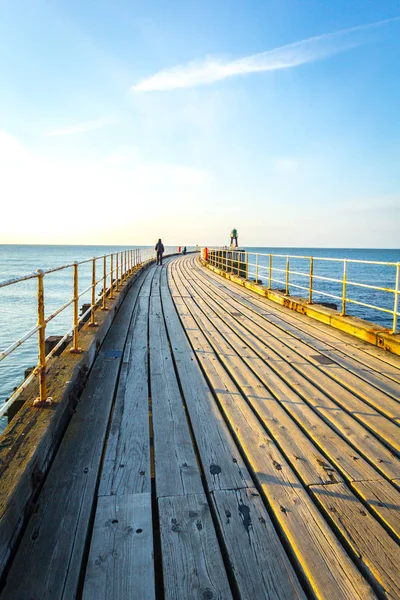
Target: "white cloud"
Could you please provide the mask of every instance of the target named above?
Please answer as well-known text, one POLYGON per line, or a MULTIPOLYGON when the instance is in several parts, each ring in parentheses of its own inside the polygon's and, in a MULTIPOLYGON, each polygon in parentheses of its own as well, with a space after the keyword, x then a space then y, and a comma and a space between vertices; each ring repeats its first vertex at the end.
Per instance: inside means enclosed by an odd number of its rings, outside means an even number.
POLYGON ((100 118, 91 120, 73 125, 63 128, 47 132, 46 135, 49 136, 66 136, 98 129, 103 127, 112 123, 114 121, 109 117, 102 117, 100 118))
POLYGON ((207 196, 212 177, 207 171, 184 164, 148 161, 139 158, 136 150, 125 146, 110 153, 108 157, 91 160, 57 158, 48 154, 37 154, 32 152, 11 135, 0 130, 0 196, 3 200, 0 227, 0 243, 97 243, 115 243, 121 239, 120 244, 132 239, 132 227, 136 227, 134 235, 145 244, 153 235, 153 222, 155 217, 161 221, 168 218, 177 229, 180 221, 182 209, 201 205, 202 195, 207 196), (136 228, 139 221, 143 223, 141 231, 136 228))
POLYGON ((325 58, 334 54, 348 50, 368 41, 363 35, 368 30, 400 19, 396 18, 374 23, 314 37, 240 59, 230 61, 209 57, 202 61, 196 61, 170 68, 164 69, 132 86, 131 92, 165 91, 205 85, 234 76, 265 71, 271 71, 289 68, 325 58))

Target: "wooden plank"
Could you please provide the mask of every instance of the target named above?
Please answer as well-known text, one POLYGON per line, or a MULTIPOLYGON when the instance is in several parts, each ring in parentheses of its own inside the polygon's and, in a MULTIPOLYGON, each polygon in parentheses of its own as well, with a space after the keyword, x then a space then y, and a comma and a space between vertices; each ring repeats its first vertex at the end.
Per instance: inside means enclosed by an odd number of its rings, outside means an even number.
POLYGON ((251 488, 243 490, 225 490, 212 493, 212 499, 229 560, 236 582, 241 600, 268 599, 272 600, 306 598, 266 510, 256 489, 251 488))
POLYGON ((254 409, 270 435, 278 445, 302 480, 304 484, 338 482, 343 480, 336 470, 316 448, 302 432, 294 422, 238 356, 234 355, 210 321, 206 320, 192 300, 185 298, 186 305, 197 321, 197 325, 204 333, 209 343, 206 350, 211 353, 215 352, 246 398, 248 402, 254 409))
POLYGON ((352 487, 356 490, 365 503, 370 507, 371 511, 377 514, 400 542, 400 492, 387 482, 365 481, 351 483, 352 487))
POLYGON ((204 494, 185 496, 165 497, 158 500, 159 511, 165 600, 228 600, 232 598, 223 562, 209 508, 204 494))
MULTIPOLYGON (((400 358, 367 342, 363 341, 348 334, 335 329, 306 315, 301 315, 283 306, 278 305, 248 289, 244 290, 236 284, 227 280, 222 280, 221 277, 207 270, 207 276, 212 279, 215 286, 228 288, 230 295, 246 305, 253 306, 265 311, 267 309, 272 317, 285 323, 290 322, 301 330, 314 337, 317 343, 322 344, 321 349, 328 346, 344 356, 349 357, 364 364, 378 373, 382 373, 396 383, 400 383, 400 358)), ((197 276, 205 276, 204 269, 195 261, 191 261, 191 265, 197 276)))
MULTIPOLYGON (((334 430, 342 436, 345 431, 346 439, 365 456, 372 459, 375 467, 391 479, 397 477, 399 472, 399 460, 375 438, 364 430, 362 426, 339 406, 338 406, 320 390, 315 388, 307 379, 303 378, 281 357, 277 353, 266 346, 266 340, 261 341, 226 311, 209 297, 207 297, 207 303, 220 318, 239 336, 242 343, 254 350, 259 357, 263 359, 270 368, 317 412, 334 430)), ((379 420, 385 418, 378 415, 379 420)))
POLYGON ((44 600, 68 599, 75 597, 90 523, 102 452, 122 354, 118 349, 122 347, 128 331, 131 313, 139 290, 136 286, 129 293, 116 317, 116 326, 110 329, 95 363, 76 411, 72 418, 39 498, 37 512, 32 515, 9 573, 3 595, 4 599, 14 600, 18 598, 37 596, 44 600))
POLYGON ((312 486, 310 489, 320 505, 332 521, 350 549, 356 563, 371 583, 377 593, 383 594, 385 598, 396 600, 400 597, 400 547, 396 543, 368 512, 362 504, 356 500, 344 484, 335 484, 327 486, 312 486))
POLYGON ((102 359, 98 357, 76 413, 73 417, 65 435, 39 499, 39 509, 31 518, 8 577, 6 587, 3 593, 5 599, 22 598, 28 594, 45 599, 69 598, 63 594, 66 582, 73 597, 77 588, 81 563, 91 515, 102 449, 118 371, 119 361, 115 359, 102 359), (74 572, 68 566, 73 558, 74 572))
POLYGON ((117 295, 113 303, 108 301, 109 311, 97 311, 98 328, 94 329, 85 324, 79 334, 79 344, 84 350, 84 355, 71 355, 68 350, 59 357, 51 359, 47 371, 48 394, 54 401, 50 410, 39 410, 32 406, 32 400, 37 394, 37 380, 33 381, 21 396, 26 402, 17 415, 3 432, 0 448, 0 577, 6 568, 10 555, 14 552, 32 511, 35 507, 35 499, 51 464, 54 455, 63 436, 67 425, 71 418, 72 410, 85 385, 88 373, 92 367, 98 350, 106 335, 132 284, 137 288, 144 274, 137 273, 130 280, 128 286, 117 295))
MULTIPOLYGON (((268 320, 289 331, 288 325, 297 331, 299 338, 317 349, 334 353, 338 360, 343 358, 343 365, 349 366, 359 364, 366 366, 369 370, 374 371, 374 375, 385 374, 385 381, 391 380, 400 385, 400 358, 359 339, 337 330, 306 315, 301 315, 285 307, 276 304, 248 289, 244 290, 229 280, 223 280, 217 275, 207 270, 208 277, 213 280, 213 284, 218 287, 222 287, 229 291, 230 296, 234 298, 240 303, 259 313, 268 311, 268 320)), ((205 275, 204 271, 195 260, 190 262, 191 266, 197 277, 205 275)))
POLYGON ((155 600, 155 592, 151 496, 148 492, 140 494, 129 494, 122 496, 104 496, 99 498, 97 508, 82 596, 83 600, 125 600, 129 598, 140 600, 155 600))
MULTIPOLYGON (((264 431, 253 413, 232 381, 214 355, 210 355, 206 348, 196 351, 204 371, 209 381, 214 388, 222 409, 239 444, 251 467, 254 476, 263 490, 264 498, 268 503, 280 528, 282 534, 291 548, 298 567, 302 572, 314 594, 321 598, 373 598, 374 594, 353 564, 311 501, 307 493, 284 458, 264 431)), ((188 326, 187 331, 192 341, 194 333, 193 327, 188 326)), ((195 339, 200 340, 204 334, 197 330, 195 339)), ((180 313, 183 323, 186 317, 180 313)))
POLYGON ((166 270, 161 274, 162 280, 161 293, 165 319, 171 346, 188 410, 206 481, 209 490, 226 489, 237 489, 245 487, 251 487, 253 483, 243 460, 222 416, 217 404, 198 364, 178 317, 167 286, 166 270))
POLYGON ((150 305, 149 337, 150 359, 150 378, 155 458, 156 488, 158 497, 203 492, 203 488, 184 407, 175 372, 164 324, 159 289, 161 268, 155 278, 151 292, 150 305))
POLYGON ((131 494, 151 491, 149 411, 148 400, 149 395, 148 382, 147 336, 149 299, 142 295, 138 299, 134 312, 122 365, 116 400, 108 439, 99 488, 98 495, 131 494))
MULTIPOLYGON (((229 351, 226 346, 214 342, 215 325, 242 358, 243 362, 248 364, 269 389, 273 389, 275 395, 302 426, 310 436, 327 455, 342 474, 352 481, 359 481, 363 479, 378 479, 370 484, 381 489, 387 489, 387 494, 390 494, 390 502, 382 503, 373 502, 371 507, 379 519, 387 524, 388 520, 391 524, 398 521, 398 511, 396 507, 400 504, 400 494, 385 480, 356 452, 339 436, 326 425, 290 388, 271 372, 267 364, 257 357, 247 346, 243 347, 243 342, 219 319, 213 318, 212 322, 203 320, 199 322, 201 330, 206 333, 207 339, 212 341, 214 350, 218 355, 225 366, 237 382, 241 380, 240 386, 251 399, 251 404, 257 403, 258 389, 254 381, 255 391, 248 392, 247 387, 251 380, 247 371, 242 377, 240 363, 236 360, 234 365, 229 366, 231 358, 229 351), (295 417, 300 414, 301 420, 295 417)), ((280 443, 280 447, 285 450, 285 454, 292 466, 302 479, 304 484, 308 481, 297 467, 297 461, 305 459, 306 463, 314 460, 313 454, 288 452, 288 445, 280 443)), ((189 315, 185 310, 185 306, 195 306, 193 301, 186 299, 181 308, 187 319, 189 315)), ((332 467, 319 455, 320 466, 324 468, 332 467)), ((281 432, 285 435, 289 434, 292 444, 292 438, 297 439, 296 431, 281 432)), ((268 403, 266 395, 259 409, 262 413, 268 403)), ((201 297, 195 297, 199 307, 203 308, 201 297)), ((180 287, 183 281, 179 279, 179 269, 175 270, 180 287)), ((187 320, 187 327, 192 329, 196 327, 187 320)), ((274 430, 270 427, 271 419, 266 423, 274 435, 274 430)), ((200 312, 192 308, 192 313, 198 316, 200 312)), ((176 303, 180 302, 175 298, 176 303)))
MULTIPOLYGON (((271 331, 266 331, 256 322, 258 318, 247 314, 248 310, 242 307, 240 322, 248 331, 255 336, 271 349, 282 359, 288 360, 298 373, 302 375, 320 390, 326 394, 369 429, 395 452, 400 454, 400 440, 398 426, 375 410, 344 387, 332 379, 318 368, 308 362, 305 358, 275 337, 271 331)), ((214 289, 213 296, 217 294, 222 297, 218 301, 214 300, 217 304, 224 307, 227 312, 237 311, 237 307, 228 294, 214 289)), ((371 398, 372 403, 375 394, 371 398)), ((387 398, 389 404, 391 399, 387 398)))

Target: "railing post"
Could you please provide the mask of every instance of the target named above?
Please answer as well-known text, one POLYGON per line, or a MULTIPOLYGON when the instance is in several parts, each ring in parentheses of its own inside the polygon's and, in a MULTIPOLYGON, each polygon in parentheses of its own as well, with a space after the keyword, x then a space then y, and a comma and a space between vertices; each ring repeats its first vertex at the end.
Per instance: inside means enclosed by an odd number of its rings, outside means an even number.
POLYGON ((79 298, 78 275, 78 263, 76 260, 73 265, 73 315, 73 348, 69 351, 73 354, 80 354, 83 350, 78 346, 79 324, 79 298))
POLYGON ((310 264, 309 283, 309 296, 308 303, 310 304, 312 303, 313 287, 313 257, 310 257, 310 264))
POLYGON ((250 253, 246 252, 246 280, 248 280, 249 276, 249 254, 250 253))
POLYGON ((92 262, 92 273, 91 296, 91 315, 90 326, 98 326, 95 322, 95 318, 96 296, 96 259, 97 258, 93 257, 92 262))
POLYGON ((259 265, 258 267, 259 259, 259 255, 257 252, 256 257, 256 263, 255 280, 256 280, 255 283, 258 284, 258 277, 259 265))
POLYGON ((347 279, 347 261, 348 260, 344 259, 343 279, 342 284, 342 303, 341 316, 345 316, 346 310, 346 299, 347 279))
POLYGON ((118 292, 119 290, 119 254, 120 253, 116 252, 116 284, 115 291, 118 292))
POLYGON ((270 254, 269 257, 269 274, 268 289, 271 289, 272 279, 272 254, 270 254))
POLYGON ((289 258, 287 255, 286 262, 286 286, 285 295, 289 295, 289 258))
POLYGON ((44 301, 44 274, 43 270, 39 269, 37 270, 38 278, 38 290, 37 294, 38 298, 38 302, 37 306, 38 310, 38 318, 37 325, 39 326, 38 335, 38 364, 39 370, 38 374, 39 380, 39 395, 34 402, 34 406, 46 402, 46 365, 45 342, 45 331, 46 327, 44 301))
POLYGON ((102 310, 107 310, 106 301, 106 282, 107 270, 106 259, 106 255, 104 255, 103 260, 103 289, 102 306, 102 310))
POLYGON ((114 297, 114 291, 113 272, 113 254, 111 254, 110 259, 110 270, 111 274, 110 279, 110 299, 113 299, 114 297))
POLYGON ((399 304, 398 302, 399 298, 400 286, 400 263, 397 263, 396 272, 396 279, 395 292, 394 299, 393 320, 393 324, 392 333, 396 335, 397 327, 397 317, 399 304))

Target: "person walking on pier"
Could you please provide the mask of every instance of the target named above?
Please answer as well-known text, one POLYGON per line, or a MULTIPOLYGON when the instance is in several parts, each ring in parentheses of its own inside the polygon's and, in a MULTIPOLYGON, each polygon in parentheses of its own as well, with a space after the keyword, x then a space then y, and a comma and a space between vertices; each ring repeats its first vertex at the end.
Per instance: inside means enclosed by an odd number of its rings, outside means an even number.
POLYGON ((161 239, 159 239, 155 247, 156 255, 156 264, 159 265, 159 264, 162 265, 162 258, 164 251, 164 247, 162 243, 161 239))
POLYGON ((234 239, 235 241, 235 245, 237 249, 238 245, 238 234, 236 229, 234 227, 230 235, 231 240, 230 245, 232 246, 233 244, 234 239))

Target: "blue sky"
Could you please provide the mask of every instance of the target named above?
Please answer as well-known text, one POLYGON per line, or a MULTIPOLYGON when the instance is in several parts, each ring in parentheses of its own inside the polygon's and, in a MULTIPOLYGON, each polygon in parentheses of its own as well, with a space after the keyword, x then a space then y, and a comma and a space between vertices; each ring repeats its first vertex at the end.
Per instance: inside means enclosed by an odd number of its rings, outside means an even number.
POLYGON ((147 244, 161 236, 167 244, 224 244, 232 227, 239 229, 240 241, 246 246, 399 247, 400 231, 400 70, 400 7, 397 0, 286 0, 150 1, 0 0, 0 196, 2 200, 0 243, 32 243, 147 244))

